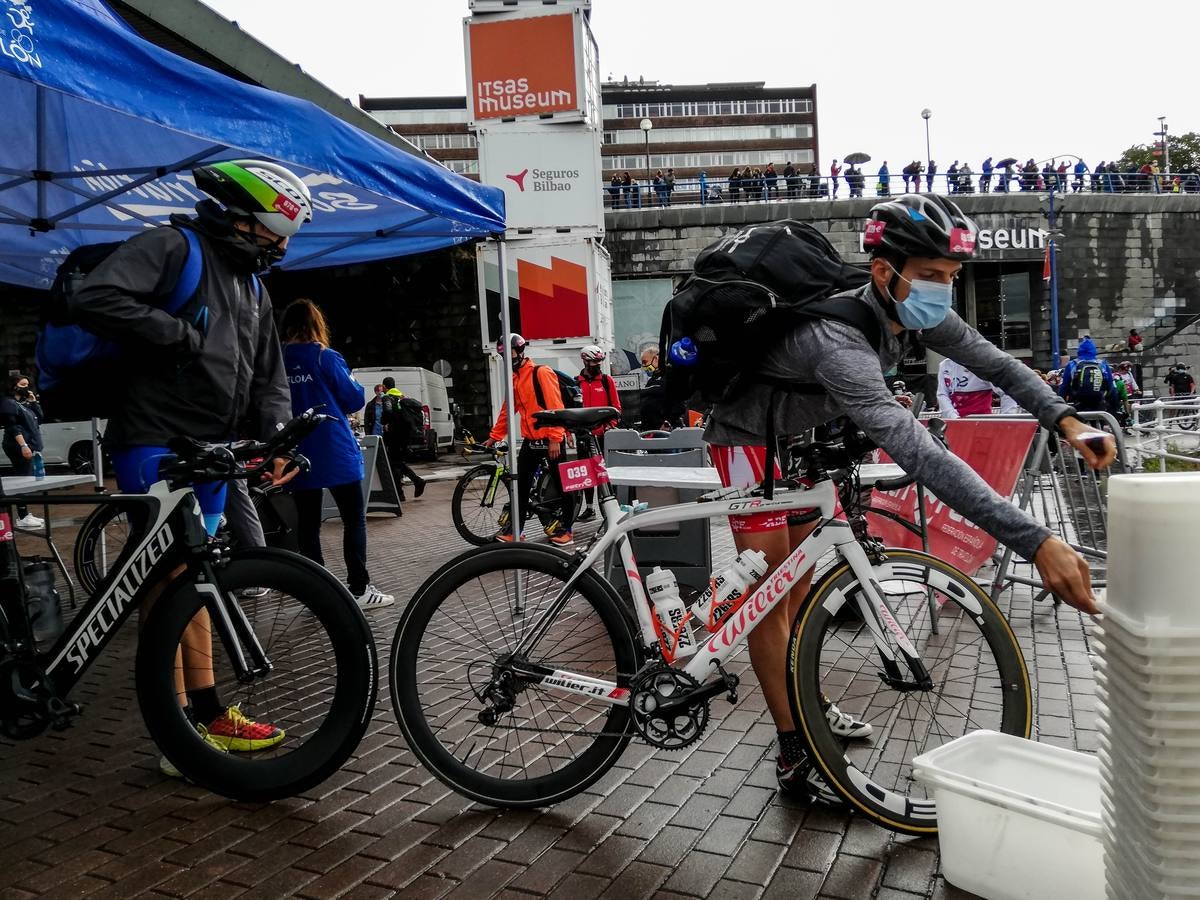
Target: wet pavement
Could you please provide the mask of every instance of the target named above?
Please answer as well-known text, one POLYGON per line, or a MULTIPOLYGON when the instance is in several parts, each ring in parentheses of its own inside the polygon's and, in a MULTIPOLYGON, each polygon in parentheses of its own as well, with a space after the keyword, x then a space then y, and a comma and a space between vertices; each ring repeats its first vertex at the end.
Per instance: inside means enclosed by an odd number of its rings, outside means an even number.
MULTIPOLYGON (((452 793, 417 764, 399 733, 383 679, 375 718, 355 758, 311 794, 265 806, 232 803, 158 773, 158 754, 140 722, 132 676, 136 629, 127 626, 75 693, 86 712, 70 730, 15 745, 0 740, 0 897, 96 897, 475 897, 636 898, 641 897, 934 898, 969 897, 941 879, 936 841, 895 836, 860 819, 783 800, 775 793, 773 727, 745 655, 734 662, 744 681, 738 706, 714 700, 712 724, 699 742, 679 752, 658 752, 635 741, 608 775, 579 796, 546 810, 501 811, 477 805, 452 793)), ((1079 750, 1096 749, 1094 681, 1080 616, 1033 603, 1027 587, 1002 595, 1036 682, 1038 739, 1079 750)), ((370 614, 383 672, 401 606, 427 575, 465 547, 448 517, 453 472, 448 471, 398 518, 373 516, 368 524, 369 564, 374 583, 397 596, 397 606, 370 614)), ((341 575, 339 525, 330 521, 324 531, 330 567, 341 575)), ((728 555, 728 532, 721 529, 714 555, 728 555)))

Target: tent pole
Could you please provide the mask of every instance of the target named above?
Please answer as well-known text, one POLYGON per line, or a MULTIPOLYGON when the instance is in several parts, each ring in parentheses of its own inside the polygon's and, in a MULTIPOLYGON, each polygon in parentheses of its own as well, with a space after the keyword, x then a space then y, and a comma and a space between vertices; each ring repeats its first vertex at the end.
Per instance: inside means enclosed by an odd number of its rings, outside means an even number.
POLYGON ((508 294, 507 247, 504 234, 496 237, 498 253, 499 292, 500 302, 502 339, 502 375, 504 386, 504 395, 508 413, 507 418, 509 453, 509 471, 511 475, 510 508, 510 524, 515 541, 519 541, 523 535, 520 505, 521 499, 518 495, 517 441, 519 436, 512 375, 511 321, 508 294))
MULTIPOLYGON (((36 88, 36 151, 37 167, 40 172, 45 172, 47 168, 46 129, 47 122, 45 88, 39 83, 36 88)), ((37 220, 44 223, 47 219, 47 183, 43 176, 37 180, 37 220)))

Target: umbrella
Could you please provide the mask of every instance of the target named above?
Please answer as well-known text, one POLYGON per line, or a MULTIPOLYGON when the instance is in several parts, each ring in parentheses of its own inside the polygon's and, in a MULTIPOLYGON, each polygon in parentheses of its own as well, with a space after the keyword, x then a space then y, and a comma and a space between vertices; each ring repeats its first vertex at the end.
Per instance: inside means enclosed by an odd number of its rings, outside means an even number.
POLYGON ((869 162, 871 158, 868 154, 860 152, 855 152, 844 157, 844 162, 853 165, 869 162))
POLYGON ((1007 157, 993 164, 997 168, 1002 168, 1014 165, 1019 161, 1015 158, 1007 157))

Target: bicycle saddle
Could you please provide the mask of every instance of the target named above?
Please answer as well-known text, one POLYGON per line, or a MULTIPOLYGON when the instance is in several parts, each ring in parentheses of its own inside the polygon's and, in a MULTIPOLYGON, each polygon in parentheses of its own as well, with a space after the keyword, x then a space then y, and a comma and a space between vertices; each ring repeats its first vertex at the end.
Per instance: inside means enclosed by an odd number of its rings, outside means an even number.
POLYGON ((586 408, 547 410, 534 413, 534 422, 538 427, 559 426, 572 430, 596 426, 617 419, 620 414, 614 407, 590 407, 586 408))

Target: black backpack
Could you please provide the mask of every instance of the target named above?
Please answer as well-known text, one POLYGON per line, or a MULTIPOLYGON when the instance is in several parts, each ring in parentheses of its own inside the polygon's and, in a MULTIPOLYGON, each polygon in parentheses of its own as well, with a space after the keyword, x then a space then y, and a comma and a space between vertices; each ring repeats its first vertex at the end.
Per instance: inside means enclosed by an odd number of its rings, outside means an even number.
POLYGON ((1111 378, 1097 360, 1079 361, 1074 371, 1069 389, 1071 402, 1093 407, 1103 403, 1107 398, 1112 386, 1111 378))
MULTIPOLYGON (((575 377, 556 369, 551 369, 559 383, 560 393, 564 408, 569 409, 583 408, 582 391, 575 377)), ((533 378, 533 385, 536 399, 539 406, 542 410, 546 409, 546 401, 537 374, 536 368, 550 368, 545 366, 536 366, 533 378)))
MULTIPOLYGON (((695 259, 693 272, 680 287, 664 309, 660 339, 660 358, 668 402, 686 402, 697 394, 705 404, 727 399, 751 384, 762 381, 755 373, 766 352, 793 326, 806 319, 828 318, 860 328, 877 351, 880 344, 879 323, 869 308, 851 298, 830 298, 835 294, 860 287, 869 281, 869 273, 845 263, 824 235, 805 223, 786 220, 745 227, 704 248, 695 259), (696 359, 688 366, 671 360, 671 345, 685 337, 692 339, 696 359)), ((795 388, 807 393, 812 386, 795 388)))

